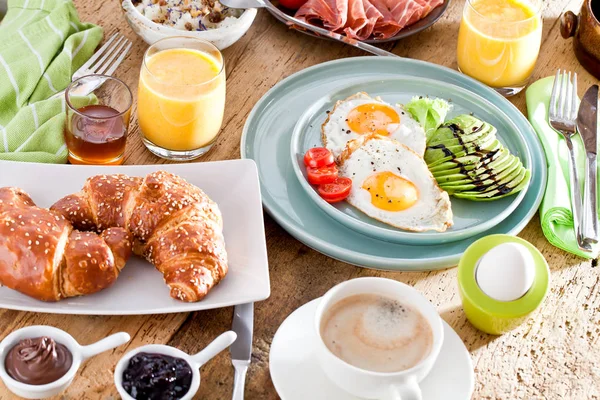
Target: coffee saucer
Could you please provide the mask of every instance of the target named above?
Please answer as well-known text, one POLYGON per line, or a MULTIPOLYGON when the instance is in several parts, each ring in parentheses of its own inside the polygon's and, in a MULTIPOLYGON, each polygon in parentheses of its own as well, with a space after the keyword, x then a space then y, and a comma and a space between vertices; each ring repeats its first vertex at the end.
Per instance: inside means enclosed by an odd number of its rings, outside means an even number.
MULTIPOLYGON (((314 348, 316 339, 313 329, 313 319, 320 297, 302 306, 289 315, 276 332, 272 342, 269 359, 270 374, 277 393, 284 400, 331 400, 364 400, 344 392, 327 378, 321 369, 314 354, 314 348)), ((474 387, 474 374, 472 362, 468 351, 460 338, 447 323, 443 321, 444 329, 444 341, 438 358, 431 372, 420 384, 424 400, 467 400, 471 398, 474 387)))

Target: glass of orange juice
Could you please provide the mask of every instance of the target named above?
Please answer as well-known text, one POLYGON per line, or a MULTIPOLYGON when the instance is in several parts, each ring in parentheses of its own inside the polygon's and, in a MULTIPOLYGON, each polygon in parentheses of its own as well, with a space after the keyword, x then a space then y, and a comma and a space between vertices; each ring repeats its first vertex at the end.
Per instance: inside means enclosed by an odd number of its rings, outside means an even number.
POLYGON ((457 51, 458 66, 460 71, 494 88, 505 96, 515 95, 525 87, 533 71, 539 52, 542 35, 541 0, 466 0, 459 32, 457 51))
POLYGON ((172 160, 192 160, 206 153, 213 145, 221 128, 225 103, 225 69, 223 57, 219 50, 209 42, 191 37, 170 37, 158 41, 148 48, 144 56, 140 77, 138 93, 138 119, 143 142, 150 151, 160 157, 172 160))

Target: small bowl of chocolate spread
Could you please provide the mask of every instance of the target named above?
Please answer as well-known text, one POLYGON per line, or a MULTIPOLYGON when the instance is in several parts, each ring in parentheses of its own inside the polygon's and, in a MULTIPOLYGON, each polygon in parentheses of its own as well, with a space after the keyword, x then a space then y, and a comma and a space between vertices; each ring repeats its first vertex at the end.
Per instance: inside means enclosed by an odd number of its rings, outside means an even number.
POLYGON ((222 334, 196 355, 190 355, 176 348, 165 345, 150 345, 142 346, 126 354, 117 364, 114 375, 115 384, 119 393, 124 400, 140 399, 149 400, 189 400, 196 394, 200 385, 200 367, 229 346, 236 340, 236 334, 232 330, 222 334))
POLYGON ((129 334, 122 332, 114 334, 91 345, 81 346, 73 337, 63 330, 48 326, 30 326, 11 333, 0 343, 0 376, 9 390, 21 397, 31 399, 39 399, 54 396, 66 389, 73 380, 82 362, 88 358, 126 343, 130 338, 129 334))

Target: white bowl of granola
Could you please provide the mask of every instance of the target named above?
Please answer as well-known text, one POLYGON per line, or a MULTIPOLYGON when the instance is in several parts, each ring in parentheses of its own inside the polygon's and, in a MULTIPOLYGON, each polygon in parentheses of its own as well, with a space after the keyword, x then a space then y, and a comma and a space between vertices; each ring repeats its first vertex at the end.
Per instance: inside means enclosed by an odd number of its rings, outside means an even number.
POLYGON ((173 36, 188 36, 203 39, 212 43, 221 50, 225 49, 241 38, 251 26, 256 16, 257 9, 231 9, 224 6, 217 0, 122 0, 122 6, 126 19, 133 30, 137 34, 150 45, 163 38, 173 36))

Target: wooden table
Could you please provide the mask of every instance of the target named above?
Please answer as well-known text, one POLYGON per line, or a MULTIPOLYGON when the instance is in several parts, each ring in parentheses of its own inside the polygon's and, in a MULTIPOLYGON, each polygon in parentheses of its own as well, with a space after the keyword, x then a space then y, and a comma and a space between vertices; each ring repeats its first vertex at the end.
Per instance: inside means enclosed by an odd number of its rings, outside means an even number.
MULTIPOLYGON (((552 273, 552 283, 548 298, 535 316, 517 330, 500 337, 486 335, 473 328, 463 314, 457 290, 455 269, 425 273, 380 272, 351 266, 326 257, 297 242, 268 216, 265 220, 271 277, 272 293, 269 299, 256 305, 253 356, 246 387, 246 399, 278 399, 269 374, 269 347, 277 328, 292 311, 306 302, 322 295, 335 284, 353 278, 365 276, 383 276, 413 285, 435 304, 444 319, 457 331, 472 354, 476 377, 474 398, 505 399, 591 399, 600 399, 600 369, 596 363, 600 358, 600 270, 592 263, 554 248, 544 239, 536 216, 520 235, 538 247, 548 260, 552 273)), ((115 364, 124 353, 143 344, 166 343, 188 352, 197 352, 231 325, 232 308, 195 313, 142 316, 63 316, 0 310, 0 334, 2 338, 15 329, 32 324, 50 324, 66 330, 83 343, 95 341, 117 331, 128 331, 133 339, 127 345, 96 357, 84 364, 73 384, 60 399, 117 399, 112 374, 115 364)), ((334 59, 365 55, 358 50, 341 44, 315 39, 289 30, 263 10, 259 12, 253 27, 239 42, 225 51, 228 90, 226 111, 222 134, 211 152, 203 160, 219 160, 240 158, 240 135, 247 116, 255 103, 268 89, 287 76, 309 66, 334 59)), ((464 0, 453 0, 444 17, 431 28, 406 40, 384 46, 396 54, 456 68, 455 51, 459 23, 464 0)), ((558 16, 566 9, 576 10, 580 1, 547 0, 543 11, 544 25, 542 50, 533 79, 553 74, 558 67, 573 70, 580 75, 580 96, 585 87, 597 81, 575 61, 571 42, 560 38, 558 16)), ((134 41, 133 51, 116 73, 136 91, 140 62, 147 45, 131 31, 123 18, 118 1, 75 0, 82 20, 103 25, 107 36, 117 29, 134 41)), ((203 368, 199 398, 229 399, 232 391, 233 373, 228 352, 224 352, 203 368)), ((126 164, 163 163, 142 146, 135 117, 129 138, 126 164)), ((511 100, 525 112, 525 96, 521 94, 511 100)), ((2 384, 0 388, 0 400, 13 398, 2 384)))

